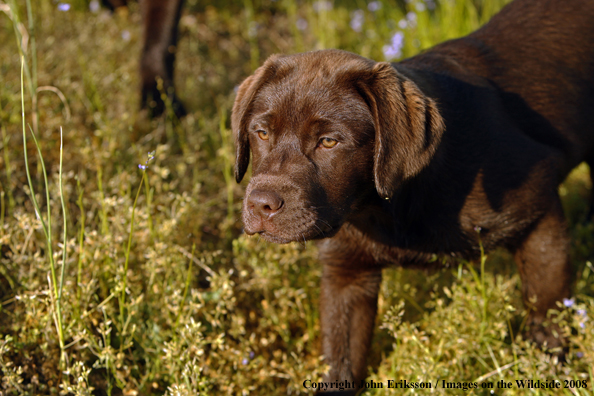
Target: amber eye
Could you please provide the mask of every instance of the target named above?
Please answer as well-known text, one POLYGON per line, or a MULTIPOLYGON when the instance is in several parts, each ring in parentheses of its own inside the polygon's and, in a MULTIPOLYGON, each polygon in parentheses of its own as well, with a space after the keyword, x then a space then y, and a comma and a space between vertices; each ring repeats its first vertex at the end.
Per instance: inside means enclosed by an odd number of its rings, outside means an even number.
POLYGON ((260 139, 264 140, 268 140, 269 139, 269 135, 267 131, 262 130, 258 130, 257 132, 260 139))
POLYGON ((321 145, 326 148, 333 148, 339 142, 335 139, 325 137, 320 140, 321 145))

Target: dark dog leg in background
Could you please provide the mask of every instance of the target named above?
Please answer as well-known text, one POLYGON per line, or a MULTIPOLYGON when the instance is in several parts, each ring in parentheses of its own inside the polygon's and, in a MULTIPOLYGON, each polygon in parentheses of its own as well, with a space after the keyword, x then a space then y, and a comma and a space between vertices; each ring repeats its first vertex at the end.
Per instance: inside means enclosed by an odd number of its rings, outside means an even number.
POLYGON ((142 87, 141 100, 141 108, 149 110, 150 116, 158 116, 162 114, 167 106, 161 96, 162 91, 170 100, 176 116, 181 117, 186 115, 185 108, 177 98, 174 89, 173 81, 175 54, 178 36, 178 26, 183 0, 141 0, 141 5, 143 17, 143 27, 144 43, 142 51, 140 67, 142 87), (158 84, 158 80, 162 80, 162 85, 158 84))
POLYGON ((107 8, 112 11, 120 7, 124 7, 127 6, 127 0, 101 0, 101 3, 107 8))
POLYGON ((569 259, 569 237, 567 233, 567 228, 560 201, 557 205, 552 208, 538 223, 516 251, 515 256, 522 282, 523 299, 526 307, 530 309, 528 324, 530 328, 529 332, 533 340, 542 345, 546 340, 549 348, 561 346, 563 337, 555 338, 553 332, 560 330, 552 324, 543 328, 542 323, 547 319, 546 314, 549 309, 559 309, 556 303, 570 296, 571 278, 571 271, 569 259), (536 301, 532 301, 535 297, 536 301))
MULTIPOLYGON (((378 294, 382 276, 381 269, 372 261, 369 266, 363 265, 356 257, 345 258, 345 262, 340 262, 334 257, 330 260, 324 260, 325 255, 322 250, 321 256, 324 266, 321 284, 320 311, 322 338, 322 348, 325 362, 331 366, 331 371, 324 377, 324 382, 346 381, 353 382, 357 388, 366 376, 367 367, 366 362, 375 323, 378 294)), ((345 395, 353 395, 357 392, 351 388, 339 393, 345 395)))
MULTIPOLYGON (((166 107, 160 93, 165 93, 171 102, 174 113, 179 117, 186 115, 186 111, 183 105, 176 97, 173 80, 175 56, 178 34, 178 27, 183 0, 140 0, 143 17, 143 45, 140 64, 141 88, 141 109, 148 109, 150 117, 157 117, 163 113, 166 107), (161 90, 159 88, 158 80, 162 81, 161 90)), ((103 5, 113 11, 118 8, 127 6, 128 0, 101 0, 103 5)))

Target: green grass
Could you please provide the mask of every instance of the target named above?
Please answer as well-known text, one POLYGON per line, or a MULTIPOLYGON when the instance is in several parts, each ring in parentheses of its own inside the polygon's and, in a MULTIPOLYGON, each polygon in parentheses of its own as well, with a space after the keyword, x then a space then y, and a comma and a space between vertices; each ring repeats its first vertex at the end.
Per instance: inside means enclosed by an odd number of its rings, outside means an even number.
MULTIPOLYGON (((302 384, 305 379, 319 380, 326 368, 321 358, 317 307, 320 269, 314 244, 275 245, 241 234, 240 208, 244 186, 232 180, 233 148, 229 121, 235 87, 272 53, 289 53, 322 48, 340 48, 384 61, 383 49, 397 30, 404 34, 403 58, 444 40, 466 34, 486 22, 506 1, 442 0, 434 10, 425 1, 386 2, 376 11, 368 11, 365 1, 337 1, 329 9, 311 1, 265 0, 226 1, 215 7, 189 0, 180 25, 176 86, 191 114, 179 122, 170 116, 151 122, 138 112, 138 57, 141 37, 139 5, 133 3, 128 12, 92 14, 84 0, 72 1, 71 11, 59 12, 53 0, 31 0, 31 2, 0 1, 0 201, 0 394, 9 395, 196 395, 279 395, 307 393, 302 384), (356 10, 362 9, 362 30, 356 33, 350 24, 356 10), (21 53, 25 62, 21 79, 21 53), (147 164, 147 152, 155 156, 147 164)), ((567 364, 554 364, 551 357, 521 337, 525 312, 521 302, 519 277, 509 253, 490 251, 482 263, 467 263, 431 272, 388 268, 384 273, 375 338, 370 359, 370 380, 474 382, 514 382, 510 390, 495 389, 496 394, 527 394, 515 386, 516 379, 587 380, 588 389, 532 390, 531 394, 592 394, 594 353, 594 285, 592 259, 594 226, 584 223, 591 186, 585 164, 576 169, 560 190, 573 235, 572 261, 576 270, 575 305, 560 316, 560 326, 568 335, 567 364)), ((490 394, 489 390, 446 390, 439 388, 437 394, 490 394)), ((379 389, 369 394, 397 394, 422 392, 379 389)))

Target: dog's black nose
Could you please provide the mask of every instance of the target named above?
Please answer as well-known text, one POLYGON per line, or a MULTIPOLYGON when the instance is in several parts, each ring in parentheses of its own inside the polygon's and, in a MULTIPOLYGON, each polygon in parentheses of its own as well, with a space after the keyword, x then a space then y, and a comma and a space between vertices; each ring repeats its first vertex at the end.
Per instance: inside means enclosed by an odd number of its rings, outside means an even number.
POLYGON ((273 192, 269 191, 258 190, 256 189, 251 192, 248 198, 247 205, 254 215, 259 216, 262 220, 266 220, 278 212, 283 206, 284 202, 280 196, 273 192))

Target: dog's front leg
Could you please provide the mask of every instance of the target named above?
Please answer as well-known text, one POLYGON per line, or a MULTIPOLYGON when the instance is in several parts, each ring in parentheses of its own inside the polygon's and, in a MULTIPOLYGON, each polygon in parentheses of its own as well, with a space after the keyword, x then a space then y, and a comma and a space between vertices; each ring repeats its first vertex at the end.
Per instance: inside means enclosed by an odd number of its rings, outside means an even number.
POLYGON ((560 202, 557 200, 550 211, 537 223, 517 250, 515 255, 522 281, 524 301, 531 311, 529 316, 530 336, 539 344, 547 343, 548 348, 554 348, 562 345, 562 339, 559 333, 558 326, 551 324, 547 327, 542 326, 547 319, 547 310, 552 309, 558 309, 556 303, 570 296, 571 272, 569 257, 569 237, 560 202))
MULTIPOLYGON (((362 263, 354 256, 340 260, 334 254, 324 260, 324 267, 321 286, 320 313, 322 335, 323 353, 325 360, 330 366, 330 370, 324 379, 326 383, 331 383, 347 381, 356 389, 366 375, 366 361, 373 331, 377 308, 378 293, 381 280, 381 268, 373 263, 362 263), (354 263, 350 260, 359 261, 354 263)), ((343 394, 353 394, 357 391, 351 392, 347 391, 343 394)))

